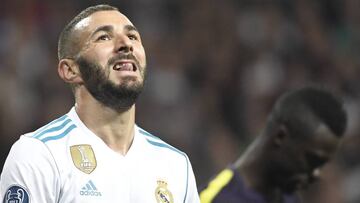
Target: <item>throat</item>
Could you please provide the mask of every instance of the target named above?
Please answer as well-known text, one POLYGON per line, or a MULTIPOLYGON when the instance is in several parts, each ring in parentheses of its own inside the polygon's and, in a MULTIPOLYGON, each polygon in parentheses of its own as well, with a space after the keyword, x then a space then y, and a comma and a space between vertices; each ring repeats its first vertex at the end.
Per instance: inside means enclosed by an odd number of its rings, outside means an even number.
POLYGON ((134 130, 129 131, 131 132, 127 132, 119 133, 118 131, 106 130, 102 132, 98 132, 97 134, 109 148, 118 153, 124 156, 127 154, 129 150, 133 143, 134 137, 134 130))

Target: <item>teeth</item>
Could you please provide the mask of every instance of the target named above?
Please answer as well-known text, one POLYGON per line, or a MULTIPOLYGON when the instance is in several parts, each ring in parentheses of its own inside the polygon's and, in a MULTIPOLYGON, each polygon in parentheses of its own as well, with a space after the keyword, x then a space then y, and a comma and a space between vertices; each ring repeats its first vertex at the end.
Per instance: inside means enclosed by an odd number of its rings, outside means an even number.
POLYGON ((118 63, 115 67, 116 70, 119 70, 121 67, 120 63, 119 65, 118 63))
POLYGON ((115 65, 113 69, 115 70, 128 71, 133 71, 133 65, 130 63, 119 63, 115 65))

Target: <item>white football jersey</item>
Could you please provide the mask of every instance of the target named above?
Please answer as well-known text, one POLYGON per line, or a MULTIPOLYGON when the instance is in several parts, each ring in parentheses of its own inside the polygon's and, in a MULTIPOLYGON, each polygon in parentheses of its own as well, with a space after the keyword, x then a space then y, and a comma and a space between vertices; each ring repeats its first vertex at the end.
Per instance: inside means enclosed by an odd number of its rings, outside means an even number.
POLYGON ((104 203, 114 202, 119 203, 199 203, 199 199, 193 171, 187 155, 156 137, 136 126, 134 140, 127 154, 123 156, 109 148, 105 143, 82 123, 73 107, 69 113, 53 121, 34 132, 23 135, 12 147, 5 163, 0 180, 0 200, 4 203, 104 203))

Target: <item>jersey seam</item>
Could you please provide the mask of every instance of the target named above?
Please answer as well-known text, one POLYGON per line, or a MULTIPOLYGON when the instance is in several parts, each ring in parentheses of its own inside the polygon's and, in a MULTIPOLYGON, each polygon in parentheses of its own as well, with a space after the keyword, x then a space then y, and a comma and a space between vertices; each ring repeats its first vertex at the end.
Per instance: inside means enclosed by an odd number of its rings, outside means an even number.
POLYGON ((189 179, 188 181, 189 175, 189 162, 188 158, 184 152, 183 155, 185 157, 186 163, 186 185, 184 199, 184 203, 186 202, 188 189, 188 185, 189 183, 188 184, 189 179))

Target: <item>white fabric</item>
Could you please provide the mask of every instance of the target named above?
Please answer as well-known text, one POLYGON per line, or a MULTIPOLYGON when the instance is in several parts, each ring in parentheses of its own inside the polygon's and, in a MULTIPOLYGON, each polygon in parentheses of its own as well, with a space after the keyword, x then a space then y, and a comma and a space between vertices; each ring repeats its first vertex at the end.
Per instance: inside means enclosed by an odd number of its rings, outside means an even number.
POLYGON ((31 203, 100 203, 104 202, 131 203, 162 203, 167 201, 157 201, 156 195, 160 196, 165 194, 165 198, 170 200, 168 191, 172 194, 173 203, 198 203, 199 201, 195 179, 190 162, 186 154, 169 145, 158 138, 149 134, 135 125, 135 134, 133 142, 127 154, 123 156, 113 151, 97 136, 84 125, 76 114, 75 107, 69 113, 34 132, 23 135, 12 147, 4 166, 0 181, 0 201, 7 202, 6 199, 21 197, 20 193, 13 192, 12 196, 8 191, 11 186, 19 186, 27 192, 31 203), (96 161, 96 167, 89 175, 76 167, 69 148, 76 145, 90 145, 94 153, 96 161), (156 194, 157 188, 161 184, 157 181, 167 182, 166 186, 161 186, 163 192, 156 194))

